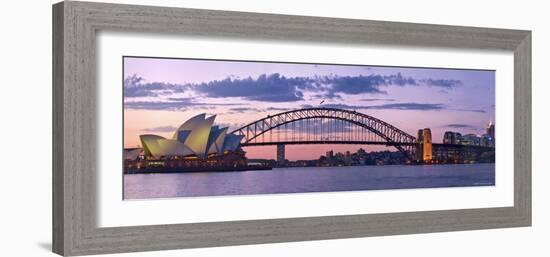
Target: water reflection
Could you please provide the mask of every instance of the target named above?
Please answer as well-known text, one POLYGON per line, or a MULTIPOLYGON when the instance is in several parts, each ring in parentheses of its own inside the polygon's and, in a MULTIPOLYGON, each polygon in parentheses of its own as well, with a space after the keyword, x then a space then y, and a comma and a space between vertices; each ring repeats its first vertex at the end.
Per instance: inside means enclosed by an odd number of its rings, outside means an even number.
POLYGON ((324 167, 284 168, 269 170, 234 172, 201 172, 193 173, 149 174, 124 175, 124 199, 139 199, 202 196, 236 195, 257 194, 343 191, 390 189, 471 186, 489 186, 495 184, 495 164, 458 164, 449 165, 400 166, 396 165, 380 166, 324 167))

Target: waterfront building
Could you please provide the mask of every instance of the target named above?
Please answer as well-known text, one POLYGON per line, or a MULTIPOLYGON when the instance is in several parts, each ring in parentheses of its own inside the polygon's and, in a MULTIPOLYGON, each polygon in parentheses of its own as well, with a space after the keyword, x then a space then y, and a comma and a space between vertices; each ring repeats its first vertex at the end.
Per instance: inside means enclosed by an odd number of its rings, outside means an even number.
POLYGON ((486 134, 490 137, 491 137, 494 142, 495 136, 495 125, 491 122, 490 122, 487 127, 486 130, 486 134))
POLYGON ((350 164, 351 166, 352 160, 352 159, 350 151, 346 151, 344 161, 345 165, 349 166, 350 164))
POLYGON ((139 157, 142 153, 142 148, 127 148, 123 150, 123 156, 124 160, 135 160, 139 158, 139 157))
MULTIPOLYGON (((148 159, 165 159, 176 158, 199 159, 204 160, 212 157, 228 155, 229 154, 242 151, 240 145, 243 136, 231 134, 227 134, 228 127, 222 128, 212 125, 215 119, 215 115, 207 118, 205 114, 200 114, 183 123, 173 134, 172 139, 168 139, 157 135, 148 134, 140 135, 140 138, 143 149, 143 155, 148 159)), ((131 156, 129 151, 128 156, 131 156)))
POLYGON ((431 130, 428 128, 424 128, 422 132, 422 143, 423 161, 431 161, 433 157, 433 153, 432 140, 431 130))
POLYGON ((419 129, 417 135, 417 140, 419 145, 418 145, 416 153, 417 156, 416 157, 417 161, 422 161, 423 159, 423 129, 419 129))
POLYGON ((480 146, 481 140, 482 139, 478 136, 474 134, 468 134, 463 136, 460 142, 461 144, 465 145, 480 146))
MULTIPOLYGON (((244 170, 252 168, 247 163, 245 153, 241 147, 242 135, 227 134, 228 127, 221 128, 218 126, 214 125, 215 116, 211 116, 207 118, 205 114, 200 114, 186 121, 176 130, 171 138, 165 138, 161 136, 149 134, 140 135, 142 148, 130 148, 124 149, 124 171, 126 174, 146 172, 176 172, 199 171, 213 171, 244 170)), ((269 169, 272 167, 264 163, 253 165, 255 169, 269 169)))
POLYGON ((488 137, 489 141, 487 146, 489 146, 494 147, 495 145, 495 124, 494 124, 491 122, 490 122, 487 127, 486 130, 486 134, 488 137))
POLYGON ((334 158, 334 154, 333 150, 329 150, 331 151, 327 151, 326 153, 326 157, 329 161, 330 160, 334 158))
POLYGON ((443 140, 443 144, 459 144, 462 137, 462 136, 460 133, 451 131, 446 131, 444 134, 443 140))
POLYGON ((492 138, 487 134, 483 134, 480 138, 480 146, 491 147, 493 146, 492 138))
POLYGON ((470 145, 474 146, 495 147, 495 126, 493 123, 489 123, 485 130, 486 133, 480 136, 480 135, 471 134, 463 135, 457 132, 449 131, 445 131, 443 139, 443 144, 451 144, 470 145))
POLYGON ((426 128, 418 130, 418 135, 417 140, 419 144, 417 148, 417 161, 424 162, 429 162, 432 160, 433 156, 433 152, 432 139, 431 131, 429 128, 426 128))

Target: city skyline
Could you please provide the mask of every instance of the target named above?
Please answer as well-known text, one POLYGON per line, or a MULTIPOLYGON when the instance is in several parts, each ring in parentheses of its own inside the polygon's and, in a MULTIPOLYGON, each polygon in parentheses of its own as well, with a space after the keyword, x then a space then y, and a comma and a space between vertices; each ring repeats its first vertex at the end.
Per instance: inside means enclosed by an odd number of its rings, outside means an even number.
MULTIPOLYGON (((124 147, 135 147, 139 145, 139 134, 156 134, 168 137, 181 122, 201 113, 215 115, 221 126, 228 126, 230 131, 255 120, 284 111, 312 107, 322 107, 354 110, 382 119, 412 135, 420 128, 430 128, 435 142, 441 142, 445 131, 455 131, 465 134, 483 134, 488 122, 494 122, 495 97, 494 90, 494 71, 396 67, 252 62, 124 57, 124 147)), ((314 159, 330 150, 344 152, 348 150, 354 152, 361 147, 370 151, 387 149, 379 146, 329 145, 289 146, 286 151, 289 159, 314 159)), ((249 158, 274 158, 275 153, 274 146, 245 149, 249 158)))

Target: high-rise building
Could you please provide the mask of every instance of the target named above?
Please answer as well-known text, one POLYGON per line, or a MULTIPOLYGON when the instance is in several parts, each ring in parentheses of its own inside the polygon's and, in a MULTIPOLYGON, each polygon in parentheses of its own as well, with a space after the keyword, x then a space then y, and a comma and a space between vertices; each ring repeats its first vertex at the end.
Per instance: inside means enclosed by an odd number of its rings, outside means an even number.
POLYGON ((422 132, 423 158, 424 161, 431 161, 433 157, 432 139, 431 130, 428 128, 424 128, 422 132))
POLYGON ((345 156, 345 157, 344 161, 346 165, 350 165, 352 160, 351 157, 351 153, 350 151, 346 151, 345 156))
POLYGON ((459 144, 462 136, 460 133, 451 131, 446 131, 444 134, 443 140, 443 144, 459 144))
POLYGON ((334 154, 333 150, 329 150, 331 151, 327 151, 326 153, 326 157, 329 161, 330 160, 334 158, 334 154))
POLYGON ((432 140, 431 130, 429 128, 426 128, 418 130, 418 135, 417 140, 419 144, 417 148, 417 160, 420 161, 431 161, 433 157, 433 153, 432 140))
POLYGON ((419 129, 417 134, 417 138, 418 144, 416 155, 417 155, 416 157, 417 161, 422 161, 423 159, 423 130, 421 129, 419 129))
POLYGON ((494 146, 495 142, 495 126, 491 121, 486 128, 486 133, 490 138, 491 142, 491 146, 494 146))
POLYGON ((474 134, 466 134, 468 135, 464 135, 461 140, 461 144, 465 145, 469 145, 478 146, 481 144, 481 137, 478 136, 474 134))
POLYGON ((480 138, 480 146, 491 147, 493 146, 491 137, 487 134, 483 134, 480 138))
POLYGON ((419 129, 418 131, 417 138, 418 142, 421 143, 423 142, 423 129, 419 129))

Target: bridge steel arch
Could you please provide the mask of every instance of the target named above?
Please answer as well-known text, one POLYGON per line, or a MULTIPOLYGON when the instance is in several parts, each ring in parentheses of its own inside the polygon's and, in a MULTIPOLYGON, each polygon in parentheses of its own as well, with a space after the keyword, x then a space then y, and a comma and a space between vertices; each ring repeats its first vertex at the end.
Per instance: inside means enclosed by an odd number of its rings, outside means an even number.
MULTIPOLYGON (((413 136, 403 131, 388 123, 374 117, 355 111, 331 108, 321 108, 312 108, 300 109, 283 112, 260 119, 235 130, 231 133, 242 136, 241 146, 279 144, 282 142, 270 142, 258 144, 253 143, 254 140, 268 132, 290 123, 311 119, 323 119, 344 121, 367 130, 380 137, 384 141, 378 142, 371 142, 369 143, 381 144, 395 147, 399 151, 404 154, 409 161, 414 161, 417 144, 417 139, 413 136)), ((325 142, 317 141, 285 142, 286 144, 323 143, 352 143, 354 140, 345 140, 347 141, 333 142, 329 141, 325 142)))

